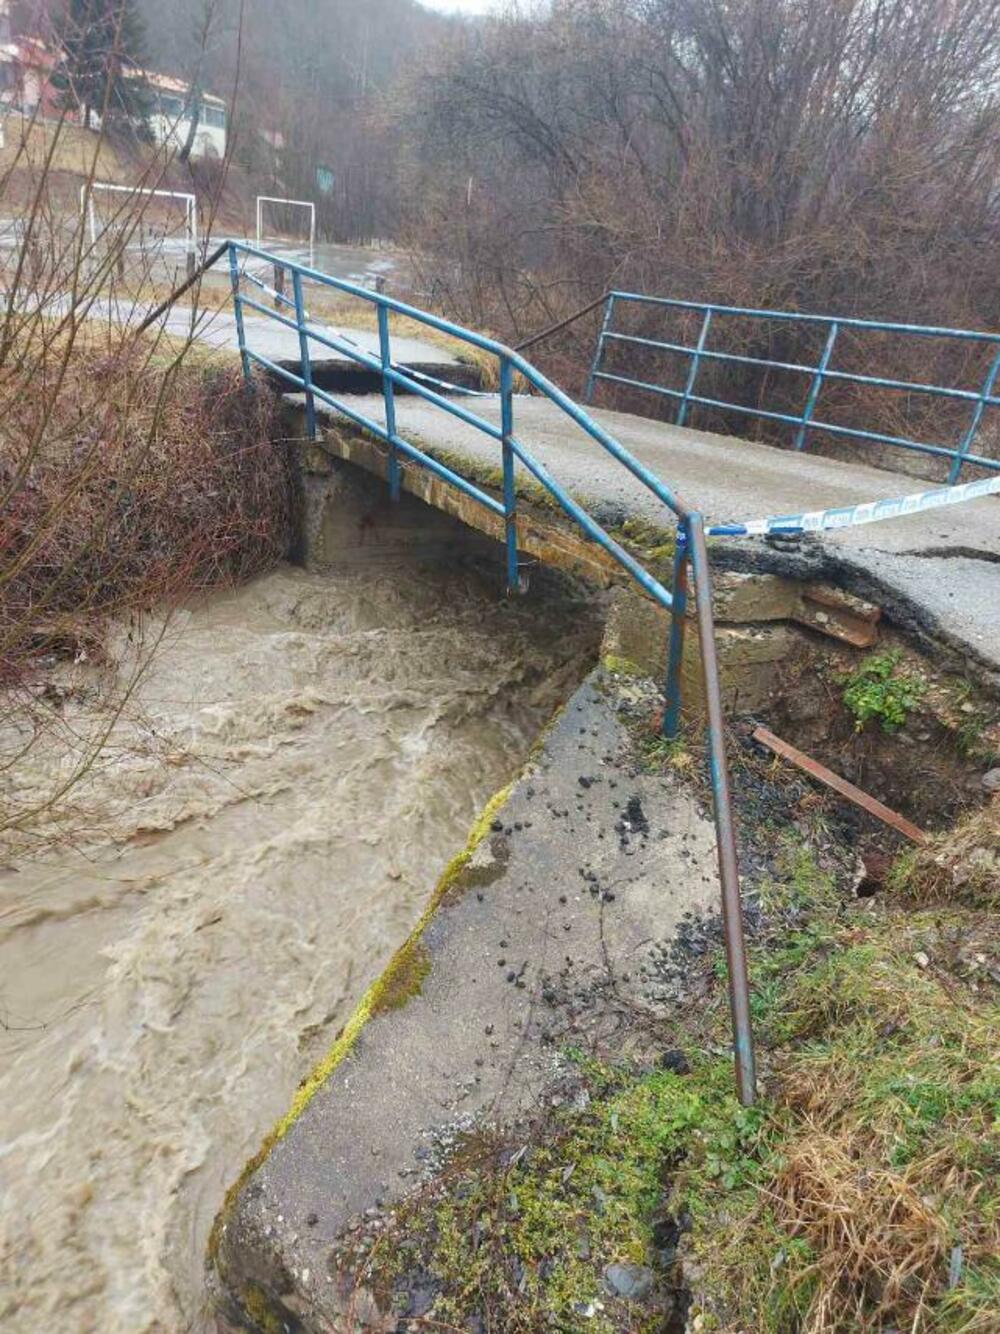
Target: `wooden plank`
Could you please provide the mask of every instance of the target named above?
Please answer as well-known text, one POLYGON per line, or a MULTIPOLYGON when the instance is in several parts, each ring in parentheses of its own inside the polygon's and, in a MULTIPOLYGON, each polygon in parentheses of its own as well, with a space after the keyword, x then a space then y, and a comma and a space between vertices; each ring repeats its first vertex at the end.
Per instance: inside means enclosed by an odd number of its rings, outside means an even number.
POLYGON ((824 585, 811 585, 804 588, 801 604, 796 619, 802 624, 859 648, 871 647, 878 641, 878 623, 881 617, 881 609, 841 590, 824 585))
POLYGON ((779 738, 764 727, 758 727, 753 734, 753 739, 798 767, 859 807, 896 830, 915 843, 922 844, 928 841, 928 834, 905 818, 787 742, 779 738))

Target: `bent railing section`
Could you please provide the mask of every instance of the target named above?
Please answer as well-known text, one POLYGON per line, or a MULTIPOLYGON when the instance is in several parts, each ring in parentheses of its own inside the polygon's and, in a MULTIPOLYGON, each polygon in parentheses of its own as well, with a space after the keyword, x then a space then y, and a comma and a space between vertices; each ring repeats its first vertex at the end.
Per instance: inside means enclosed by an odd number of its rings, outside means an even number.
POLYGON ((966 464, 1000 472, 1000 460, 971 452, 986 409, 1000 407, 1000 333, 994 333, 702 303, 614 290, 605 295, 603 316, 583 401, 591 403, 596 382, 613 383, 676 401, 675 423, 684 426, 692 404, 727 411, 795 427, 793 448, 802 451, 812 430, 839 437, 892 446, 948 461, 948 483, 955 484, 966 464), (965 389, 836 369, 834 364, 839 335, 847 330, 895 335, 908 339, 941 339, 984 346, 987 354, 986 372, 978 389, 965 389), (950 446, 830 421, 818 415, 820 397, 827 384, 839 384, 947 400, 968 406, 968 415, 958 443, 950 446), (802 408, 797 414, 728 400, 697 392, 698 373, 709 363, 799 374, 803 380, 802 408), (822 335, 816 364, 740 354, 709 346, 722 321, 735 319, 772 322, 811 328, 822 335), (638 336, 615 328, 615 315, 631 306, 701 315, 697 339, 692 343, 638 336), (687 360, 687 372, 682 386, 671 386, 607 370, 607 349, 616 345, 654 352, 676 354, 687 360))
POLYGON ((515 351, 487 337, 385 295, 236 241, 229 244, 230 273, 240 352, 248 384, 255 365, 304 393, 308 434, 316 437, 316 403, 324 403, 387 446, 390 495, 397 500, 400 493, 400 459, 426 469, 503 520, 507 591, 519 590, 517 463, 558 503, 563 512, 671 615, 666 674, 665 736, 676 736, 680 725, 681 676, 689 581, 693 581, 707 703, 709 764, 717 839, 738 1094, 745 1105, 755 1101, 755 1077, 743 921, 712 606, 710 574, 703 519, 621 445, 584 410, 515 351), (517 434, 515 380, 517 374, 662 501, 676 525, 673 589, 668 589, 630 554, 563 488, 517 434), (403 316, 497 359, 500 408, 499 425, 435 387, 430 377, 398 364, 393 357, 389 314, 403 316), (397 428, 395 394, 398 388, 416 395, 497 442, 502 468, 503 484, 501 501, 405 439, 397 428), (313 382, 311 346, 314 342, 380 375, 384 421, 367 416, 354 404, 319 387, 313 382), (350 336, 309 319, 304 300, 304 282, 337 291, 375 308, 379 354, 366 351, 350 336), (300 375, 252 347, 244 312, 252 311, 297 333, 300 353, 300 375), (291 276, 291 297, 241 269, 241 255, 291 276), (272 299, 272 307, 243 292, 244 280, 272 299))

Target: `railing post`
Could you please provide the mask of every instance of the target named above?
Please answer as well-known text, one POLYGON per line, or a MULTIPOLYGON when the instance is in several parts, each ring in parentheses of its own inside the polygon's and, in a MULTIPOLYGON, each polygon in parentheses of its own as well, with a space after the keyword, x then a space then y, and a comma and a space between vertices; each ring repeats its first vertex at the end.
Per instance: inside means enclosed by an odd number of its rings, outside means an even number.
POLYGON ((242 298, 240 292, 240 280, 239 267, 236 247, 231 242, 229 249, 230 275, 238 342, 242 365, 244 378, 248 386, 251 381, 250 359, 247 353, 244 321, 242 306, 242 298))
POLYGON ((708 747, 722 895, 722 907, 737 1086, 740 1101, 745 1106, 753 1105, 756 1095, 756 1080, 746 955, 734 820, 728 779, 724 725, 715 641, 710 574, 703 519, 700 514, 691 514, 687 519, 708 719, 708 747))
POLYGON ((518 592, 520 587, 518 559, 516 512, 517 508, 514 455, 510 442, 513 432, 513 369, 509 360, 503 356, 500 366, 501 419, 502 439, 503 491, 505 518, 505 531, 507 586, 508 596, 518 592))
POLYGON ((680 729, 681 687, 681 677, 684 651, 688 586, 688 560, 689 538, 686 522, 679 522, 676 529, 673 568, 673 581, 671 591, 673 599, 669 637, 669 646, 665 690, 665 704, 662 726, 662 735, 668 739, 675 739, 680 729))
POLYGON ((821 358, 811 382, 808 397, 794 443, 795 450, 800 451, 804 448, 809 425, 828 367, 839 330, 839 325, 835 320, 831 324, 821 358))
POLYGON ((292 270, 293 291, 300 348, 301 372, 305 387, 307 429, 310 440, 315 440, 317 435, 316 413, 311 371, 311 358, 308 334, 306 330, 306 313, 304 305, 301 274, 296 270, 292 270))
POLYGON ((280 309, 285 293, 285 268, 283 264, 276 262, 273 265, 274 295, 273 302, 275 309, 280 309))
POLYGON ((693 354, 685 388, 676 419, 676 424, 681 427, 685 423, 690 397, 693 391, 702 353, 706 344, 713 312, 711 307, 706 307, 705 313, 696 348, 693 354))
POLYGON ((596 377, 599 370, 603 354, 606 337, 612 320, 615 298, 614 293, 609 293, 606 301, 604 313, 593 360, 590 369, 584 393, 584 402, 590 404, 592 400, 596 377))
POLYGON ((400 472, 397 447, 395 443, 396 435, 396 426, 393 383, 388 373, 391 363, 391 349, 387 307, 382 301, 377 304, 377 314, 386 430, 389 440, 388 478, 391 498, 394 502, 400 499, 400 472))
POLYGON ((1000 374, 1000 347, 999 345, 988 371, 982 389, 973 409, 973 416, 954 456, 949 473, 948 481, 949 485, 955 485, 960 475, 961 469, 978 430, 986 405, 986 400, 992 396, 997 379, 1000 374))

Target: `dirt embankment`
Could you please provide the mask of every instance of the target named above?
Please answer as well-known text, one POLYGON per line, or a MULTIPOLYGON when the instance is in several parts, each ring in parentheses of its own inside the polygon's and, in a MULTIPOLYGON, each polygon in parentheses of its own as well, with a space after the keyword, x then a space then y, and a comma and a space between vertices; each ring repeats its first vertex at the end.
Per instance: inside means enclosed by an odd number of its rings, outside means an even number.
POLYGON ((0 145, 1 217, 20 217, 29 207, 43 178, 47 209, 74 218, 79 212, 81 187, 89 180, 122 186, 154 188, 196 194, 202 226, 211 218, 213 232, 249 234, 254 220, 255 183, 238 163, 204 159, 186 164, 169 160, 160 147, 139 142, 119 134, 103 134, 74 125, 25 120, 8 115, 0 145))
MULTIPOLYGON (((758 1105, 740 1108, 734 1095, 722 932, 718 919, 689 916, 672 941, 653 947, 639 969, 644 1000, 625 1011, 620 980, 609 973, 604 1009, 617 1008, 626 1036, 613 1043, 557 1043, 563 1078, 532 1116, 504 1126, 487 1119, 466 1126, 434 1154, 401 1204, 371 1207, 330 1251, 329 1265, 357 1329, 411 1331, 430 1326, 527 1334, 554 1328, 617 1334, 870 1330, 985 1331, 997 1328, 998 1245, 995 1145, 991 1136, 998 1093, 994 1050, 1000 976, 996 944, 1000 796, 916 854, 892 859, 898 844, 887 838, 877 876, 864 875, 858 820, 746 739, 737 746, 733 777, 740 827, 758 1065, 758 1105)), ((696 744, 666 747, 648 732, 639 714, 634 773, 680 771, 702 782, 696 744)), ((551 981, 536 1002, 547 1023, 560 996, 551 981)))

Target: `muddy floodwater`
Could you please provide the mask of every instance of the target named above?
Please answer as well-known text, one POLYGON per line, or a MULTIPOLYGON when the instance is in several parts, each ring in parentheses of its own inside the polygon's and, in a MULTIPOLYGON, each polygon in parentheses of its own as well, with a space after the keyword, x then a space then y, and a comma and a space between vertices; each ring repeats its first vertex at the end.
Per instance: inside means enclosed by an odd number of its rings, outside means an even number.
MULTIPOLYGON (((478 808, 523 760, 535 735, 593 658, 596 626, 567 601, 534 595, 508 606, 498 594, 498 571, 385 570, 315 575, 288 568, 175 615, 103 758, 80 787, 77 816, 58 844, 3 857, 0 867, 0 1327, 8 1334, 210 1330, 203 1269, 204 1244, 222 1195, 418 915, 444 863, 461 846, 478 808)), ((43 748, 29 753, 19 768, 24 785, 51 779, 36 766, 60 762, 43 748)))

